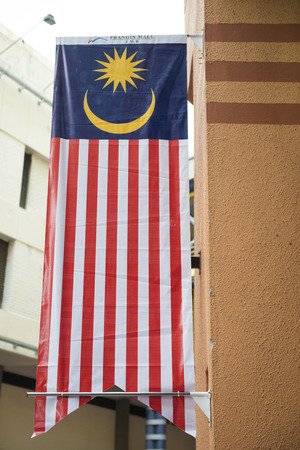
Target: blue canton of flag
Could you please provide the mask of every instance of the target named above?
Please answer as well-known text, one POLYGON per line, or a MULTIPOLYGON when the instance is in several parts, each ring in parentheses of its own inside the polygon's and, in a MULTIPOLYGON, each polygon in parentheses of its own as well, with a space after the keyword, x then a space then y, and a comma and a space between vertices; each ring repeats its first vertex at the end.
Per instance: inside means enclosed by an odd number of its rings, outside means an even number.
MULTIPOLYGON (((115 139, 116 133, 110 133, 111 126, 104 130, 105 126, 99 122, 99 127, 95 126, 82 107, 85 96, 91 114, 105 122, 121 124, 139 121, 145 124, 136 130, 130 129, 130 139, 187 139, 186 64, 186 44, 162 43, 158 45, 151 40, 145 44, 119 44, 118 38, 107 42, 103 40, 90 44, 80 44, 58 45, 56 57, 56 81, 54 95, 54 107, 52 137, 59 137, 69 139, 115 139), (153 111, 141 120, 139 119, 153 107, 153 111), (121 76, 116 73, 123 70, 121 76)), ((119 140, 129 138, 128 132, 120 133, 116 134, 119 140)))

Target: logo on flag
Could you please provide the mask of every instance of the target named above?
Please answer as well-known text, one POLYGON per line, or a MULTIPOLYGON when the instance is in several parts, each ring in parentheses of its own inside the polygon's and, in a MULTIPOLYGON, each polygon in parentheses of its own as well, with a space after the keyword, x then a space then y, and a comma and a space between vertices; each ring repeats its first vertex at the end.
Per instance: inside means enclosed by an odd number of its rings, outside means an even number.
MULTIPOLYGON (((134 39, 114 36, 104 39, 59 38, 57 44, 46 231, 44 274, 36 392, 103 392, 115 385, 126 392, 194 392, 194 373, 189 224, 189 195, 187 126, 186 41, 182 36, 141 36, 134 39)), ((190 434, 195 435, 195 407, 192 397, 150 396, 138 398, 190 434)), ((88 401, 89 397, 45 397, 36 397, 34 436, 44 432, 68 414, 88 401)))

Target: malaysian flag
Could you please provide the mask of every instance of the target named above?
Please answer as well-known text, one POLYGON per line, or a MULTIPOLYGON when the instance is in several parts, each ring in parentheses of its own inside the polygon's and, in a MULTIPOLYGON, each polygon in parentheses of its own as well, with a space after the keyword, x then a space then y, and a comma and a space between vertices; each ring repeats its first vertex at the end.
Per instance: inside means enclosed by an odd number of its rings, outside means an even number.
MULTIPOLYGON (((103 392, 115 385, 126 392, 173 392, 194 391, 194 372, 189 225, 189 203, 187 126, 186 36, 149 36, 123 37, 114 36, 93 38, 58 38, 56 60, 46 232, 44 275, 36 392, 103 392)), ((36 397, 34 436, 47 431, 65 416, 88 401, 90 397, 44 397, 36 397)), ((191 397, 148 397, 138 398, 190 434, 195 435, 195 404, 191 397)))

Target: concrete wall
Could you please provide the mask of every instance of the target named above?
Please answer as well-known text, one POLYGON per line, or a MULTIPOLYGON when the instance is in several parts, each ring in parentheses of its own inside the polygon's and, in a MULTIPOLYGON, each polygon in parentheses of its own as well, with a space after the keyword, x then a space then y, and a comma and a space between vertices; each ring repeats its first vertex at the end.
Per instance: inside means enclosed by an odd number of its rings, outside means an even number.
POLYGON ((195 277, 195 329, 197 390, 204 390, 207 384, 212 390, 212 429, 208 428, 206 418, 199 411, 197 421, 197 448, 239 449, 260 448, 299 448, 300 444, 297 423, 297 337, 299 265, 297 259, 299 248, 299 163, 300 113, 300 30, 300 3, 296 1, 248 1, 186 0, 186 29, 189 33, 205 31, 204 62, 195 46, 189 43, 189 58, 192 62, 190 96, 195 108, 195 253, 202 250, 202 272, 199 278, 195 277))

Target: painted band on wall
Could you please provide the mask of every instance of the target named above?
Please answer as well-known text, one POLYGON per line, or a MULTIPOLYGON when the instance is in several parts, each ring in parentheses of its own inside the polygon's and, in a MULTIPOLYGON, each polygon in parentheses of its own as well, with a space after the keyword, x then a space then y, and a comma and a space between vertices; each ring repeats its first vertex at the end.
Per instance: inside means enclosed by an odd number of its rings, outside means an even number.
POLYGON ((227 103, 209 102, 207 105, 207 123, 225 123, 248 124, 263 124, 286 125, 300 125, 300 104, 280 104, 236 103, 227 103))
POLYGON ((257 82, 300 82, 300 63, 288 62, 244 62, 222 61, 206 62, 206 81, 234 81, 257 82))
POLYGON ((245 23, 235 24, 220 23, 216 24, 205 24, 205 40, 208 42, 300 42, 300 24, 249 24, 245 23))

